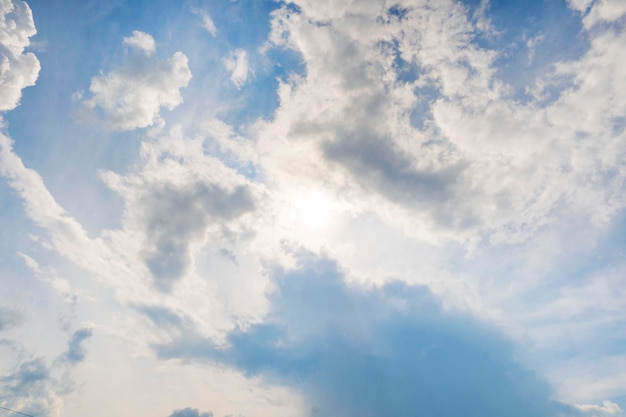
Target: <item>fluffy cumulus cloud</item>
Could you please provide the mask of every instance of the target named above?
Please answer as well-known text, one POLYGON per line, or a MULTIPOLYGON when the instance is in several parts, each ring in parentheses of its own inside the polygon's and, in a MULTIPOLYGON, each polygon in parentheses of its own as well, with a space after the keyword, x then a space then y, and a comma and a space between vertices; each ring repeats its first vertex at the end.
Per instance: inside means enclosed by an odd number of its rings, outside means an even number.
POLYGON ((139 253, 155 280, 158 287, 165 290, 171 289, 171 284, 184 276, 193 264, 193 253, 210 241, 236 240, 250 232, 251 216, 257 211, 262 190, 212 156, 205 154, 202 140, 188 141, 179 130, 174 130, 167 137, 156 142, 145 143, 143 148, 144 162, 134 175, 120 176, 110 172, 103 176, 108 185, 125 198, 125 230, 136 239, 141 239, 142 243, 139 253))
POLYGON ((151 54, 155 52, 156 48, 155 41, 153 37, 149 34, 139 31, 133 31, 132 37, 127 37, 123 39, 123 43, 136 50, 143 51, 147 54, 151 54))
POLYGON ((40 63, 33 53, 24 51, 30 44, 30 39, 36 32, 31 10, 24 1, 2 0, 0 4, 0 111, 6 111, 15 108, 19 102, 23 88, 34 85, 40 69, 40 63))
MULTIPOLYGON (((477 47, 473 38, 477 30, 460 3, 452 1, 406 1, 384 10, 376 1, 347 6, 349 2, 332 2, 323 7, 299 1, 297 11, 288 8, 275 13, 272 39, 276 44, 299 51, 307 65, 307 75, 284 83, 280 90, 281 104, 272 123, 260 127, 260 145, 265 154, 264 167, 280 182, 323 182, 334 187, 338 194, 375 203, 356 205, 371 208, 394 206, 410 212, 412 225, 461 238, 475 237, 509 241, 523 240, 540 227, 555 221, 559 216, 592 216, 600 224, 623 207, 620 190, 625 177, 614 171, 615 161, 624 155, 623 130, 611 130, 623 112, 623 72, 616 70, 622 64, 621 51, 605 49, 619 47, 623 33, 608 30, 595 35, 591 49, 580 61, 557 66, 555 78, 574 71, 581 78, 563 91, 557 102, 514 101, 510 88, 496 77, 496 52, 477 47), (602 202, 603 211, 588 205, 588 201, 602 202), (594 136, 594 141, 581 143, 581 135, 594 136), (577 125, 571 124, 572 114, 580 114, 577 125)), ((605 7, 599 3, 593 9, 605 7)))
POLYGON ((188 66, 188 59, 183 53, 177 52, 167 60, 159 60, 155 55, 155 42, 151 35, 135 30, 132 36, 124 39, 124 44, 130 48, 128 60, 123 67, 93 78, 89 90, 92 97, 84 102, 85 107, 101 115, 106 126, 115 130, 131 130, 151 126, 159 117, 159 112, 162 107, 173 109, 183 101, 179 89, 186 87, 192 76, 188 66))

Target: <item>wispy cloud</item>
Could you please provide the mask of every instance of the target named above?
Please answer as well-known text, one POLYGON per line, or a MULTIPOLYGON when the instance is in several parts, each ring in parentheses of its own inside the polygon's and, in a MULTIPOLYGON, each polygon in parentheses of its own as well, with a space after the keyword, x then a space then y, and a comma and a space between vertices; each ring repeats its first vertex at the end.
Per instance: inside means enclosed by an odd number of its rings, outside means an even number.
POLYGON ((217 32, 217 29, 208 11, 202 9, 196 8, 192 8, 192 12, 197 15, 202 19, 203 26, 212 36, 216 36, 217 32))
POLYGON ((241 88, 246 82, 248 77, 249 72, 248 55, 246 51, 241 49, 237 49, 224 61, 227 69, 231 72, 230 79, 237 88, 241 88))

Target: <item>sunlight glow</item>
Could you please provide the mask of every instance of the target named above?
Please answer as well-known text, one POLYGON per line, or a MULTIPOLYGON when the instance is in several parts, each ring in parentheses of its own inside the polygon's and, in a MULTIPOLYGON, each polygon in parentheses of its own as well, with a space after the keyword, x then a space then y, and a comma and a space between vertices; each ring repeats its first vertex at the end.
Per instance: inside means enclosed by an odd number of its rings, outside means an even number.
POLYGON ((296 210, 297 222, 303 226, 313 229, 318 229, 327 226, 330 222, 336 209, 336 203, 319 191, 309 191, 309 192, 299 195, 294 204, 296 210))

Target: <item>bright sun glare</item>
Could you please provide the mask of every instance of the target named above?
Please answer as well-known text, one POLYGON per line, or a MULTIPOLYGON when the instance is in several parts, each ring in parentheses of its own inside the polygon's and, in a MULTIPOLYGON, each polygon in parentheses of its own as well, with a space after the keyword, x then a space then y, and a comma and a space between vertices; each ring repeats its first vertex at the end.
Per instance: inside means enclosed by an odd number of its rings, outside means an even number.
POLYGON ((335 203, 319 191, 310 191, 299 196, 294 204, 298 222, 305 227, 315 229, 327 226, 330 221, 335 210, 335 203))

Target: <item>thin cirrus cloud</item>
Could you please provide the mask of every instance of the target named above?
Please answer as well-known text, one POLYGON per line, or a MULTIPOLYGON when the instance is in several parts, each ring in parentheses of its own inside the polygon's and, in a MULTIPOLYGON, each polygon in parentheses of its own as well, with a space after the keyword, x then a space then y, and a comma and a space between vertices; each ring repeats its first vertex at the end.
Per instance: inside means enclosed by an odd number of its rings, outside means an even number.
POLYGON ((204 27, 212 36, 216 36, 217 32, 217 29, 210 15, 207 11, 203 9, 193 8, 192 12, 200 17, 202 21, 204 27))
POLYGON ((245 83, 248 77, 249 69, 248 59, 248 55, 246 51, 241 49, 235 49, 229 58, 225 60, 225 66, 231 73, 230 79, 237 88, 241 88, 245 83))
POLYGON ((509 9, 500 2, 403 0, 392 6, 380 1, 231 2, 204 10, 191 3, 175 9, 165 1, 148 10, 124 1, 94 13, 88 38, 94 42, 81 68, 94 70, 71 85, 53 83, 60 75, 40 65, 29 40, 72 48, 60 29, 74 22, 61 15, 37 13, 38 2, 0 0, 0 110, 4 112, 0 137, 0 197, 16 209, 1 220, 29 238, 3 241, 1 279, 8 292, 0 294, 1 406, 42 416, 167 415, 171 417, 210 417, 214 415, 331 416, 442 415, 592 417, 624 415, 623 322, 623 232, 626 98, 624 8, 619 2, 574 0, 545 5, 509 9), (45 93, 74 100, 74 119, 68 118, 65 142, 28 131, 23 120, 50 120, 73 107, 41 107, 45 93), (69 209, 80 193, 73 188, 78 175, 100 180, 98 210, 115 220, 105 224, 69 209), (93 145, 93 154, 63 175, 43 162, 48 152, 57 164, 77 159, 86 147, 55 149, 52 143, 70 144, 79 137, 93 145), (564 52, 554 42, 565 23, 535 17, 560 15, 577 26, 576 53, 564 52), (509 32, 496 17, 512 12, 523 14, 509 32), (529 66, 523 77, 512 67, 512 63, 529 66), (103 406, 102 386, 110 393, 103 406))

